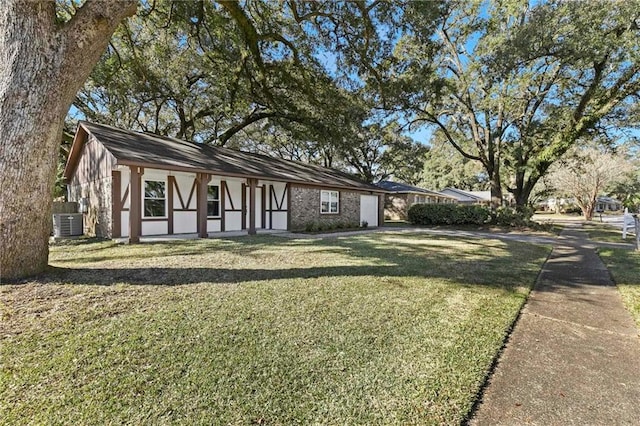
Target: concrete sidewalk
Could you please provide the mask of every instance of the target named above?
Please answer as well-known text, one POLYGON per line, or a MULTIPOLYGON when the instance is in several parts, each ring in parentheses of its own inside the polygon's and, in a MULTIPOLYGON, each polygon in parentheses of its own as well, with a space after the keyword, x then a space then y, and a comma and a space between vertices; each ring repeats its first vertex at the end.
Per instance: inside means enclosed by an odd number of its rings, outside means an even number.
POLYGON ((569 424, 592 425, 640 425, 640 341, 638 329, 630 315, 626 310, 606 268, 586 238, 586 234, 577 224, 566 226, 544 267, 501 356, 477 409, 469 423, 473 425, 565 425, 569 424))

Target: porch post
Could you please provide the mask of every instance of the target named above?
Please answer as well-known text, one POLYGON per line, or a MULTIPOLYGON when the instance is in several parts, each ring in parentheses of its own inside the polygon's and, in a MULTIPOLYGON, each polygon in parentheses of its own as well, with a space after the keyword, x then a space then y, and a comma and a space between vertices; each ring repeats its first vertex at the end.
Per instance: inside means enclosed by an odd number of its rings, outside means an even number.
POLYGON ((112 171, 112 199, 111 220, 112 224, 111 237, 114 238, 121 237, 122 233, 121 214, 121 202, 122 198, 121 193, 121 171, 112 171))
POLYGON ((197 188, 197 226, 199 238, 208 238, 207 221, 207 202, 208 184, 211 178, 211 175, 203 173, 197 173, 197 180, 198 181, 197 188))
POLYGON ((255 227, 256 219, 256 191, 257 179, 250 178, 252 179, 248 179, 249 189, 249 222, 248 235, 256 235, 256 225, 255 227))
POLYGON ((129 244, 140 243, 141 227, 141 220, 142 216, 141 211, 142 196, 141 191, 141 177, 144 171, 143 168, 135 166, 130 166, 130 198, 129 221, 129 244))
POLYGON ((170 235, 174 234, 174 193, 175 177, 170 174, 167 178, 167 195, 168 203, 167 207, 168 227, 168 234, 170 235))

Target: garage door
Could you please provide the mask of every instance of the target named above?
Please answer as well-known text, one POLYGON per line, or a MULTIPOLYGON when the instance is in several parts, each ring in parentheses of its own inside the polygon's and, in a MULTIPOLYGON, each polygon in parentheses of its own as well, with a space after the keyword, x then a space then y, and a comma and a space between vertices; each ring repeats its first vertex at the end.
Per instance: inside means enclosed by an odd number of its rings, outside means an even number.
POLYGON ((378 227, 378 196, 374 195, 361 195, 360 210, 360 221, 361 223, 365 221, 367 222, 369 227, 378 227))

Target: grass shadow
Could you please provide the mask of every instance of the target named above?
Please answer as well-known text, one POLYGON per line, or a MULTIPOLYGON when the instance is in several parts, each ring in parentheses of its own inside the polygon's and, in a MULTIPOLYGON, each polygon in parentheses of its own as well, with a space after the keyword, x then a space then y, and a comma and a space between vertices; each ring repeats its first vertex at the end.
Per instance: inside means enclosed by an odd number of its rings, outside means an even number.
MULTIPOLYGON (((444 279, 463 285, 498 287, 510 291, 526 286, 533 286, 532 282, 522 283, 522 272, 539 267, 540 261, 534 264, 520 262, 534 246, 520 242, 387 233, 362 235, 323 240, 285 240, 281 238, 264 236, 235 238, 220 240, 196 240, 147 243, 136 246, 111 246, 113 251, 95 256, 69 257, 56 260, 56 266, 37 278, 38 282, 101 285, 123 283, 137 285, 178 285, 202 283, 226 284, 256 281, 329 277, 363 277, 367 276, 401 278, 415 277, 444 279), (215 257, 205 257, 225 251, 247 261, 232 267, 214 263, 215 257), (138 259, 151 259, 158 267, 136 266, 138 259), (326 261, 331 264, 317 264, 305 261, 307 256, 326 261), (99 263, 121 259, 117 266, 99 263), (170 258, 176 266, 162 265, 170 258), (189 262, 182 265, 180 257, 189 262), (89 267, 77 266, 86 263, 89 267), (298 260, 291 259, 300 256, 298 260)), ((546 255, 547 249, 538 247, 540 259, 546 255)))

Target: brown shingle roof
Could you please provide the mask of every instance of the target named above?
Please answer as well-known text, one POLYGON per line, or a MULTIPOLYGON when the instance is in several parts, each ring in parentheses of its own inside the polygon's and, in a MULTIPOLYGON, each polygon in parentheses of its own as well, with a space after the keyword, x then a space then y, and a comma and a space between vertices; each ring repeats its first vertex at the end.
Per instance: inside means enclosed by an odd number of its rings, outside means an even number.
MULTIPOLYGON (((258 178, 262 179, 343 188, 350 188, 368 191, 384 192, 381 189, 346 173, 314 165, 225 148, 206 145, 145 133, 124 130, 109 126, 86 122, 80 122, 79 127, 95 137, 116 159, 118 165, 132 165, 171 170, 182 170, 232 176, 258 178)), ((68 163, 64 176, 69 180, 76 165, 68 163)), ((70 162, 74 156, 70 155, 70 162)))

